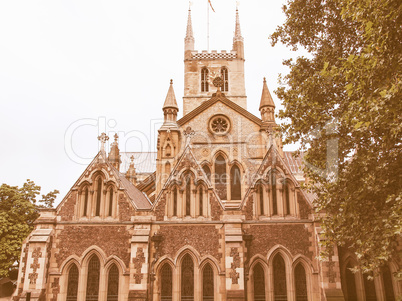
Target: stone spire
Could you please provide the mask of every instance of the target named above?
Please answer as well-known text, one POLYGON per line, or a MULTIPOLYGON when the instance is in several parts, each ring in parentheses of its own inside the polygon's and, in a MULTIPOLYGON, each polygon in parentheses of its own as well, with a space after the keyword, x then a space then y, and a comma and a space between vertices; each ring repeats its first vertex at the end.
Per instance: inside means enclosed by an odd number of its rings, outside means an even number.
POLYGON ((244 40, 241 34, 240 23, 239 17, 238 8, 236 8, 236 16, 235 31, 233 41, 233 51, 234 49, 237 53, 237 57, 243 59, 244 59, 244 40))
POLYGON ((108 158, 109 161, 119 172, 121 160, 120 159, 121 156, 120 156, 118 144, 118 137, 117 132, 114 136, 114 141, 111 145, 111 147, 108 158))
POLYGON ((136 185, 137 183, 137 178, 136 171, 134 165, 134 157, 133 154, 130 158, 130 164, 125 176, 132 184, 136 185))
POLYGON ((176 100, 175 95, 173 88, 173 81, 171 78, 170 82, 170 86, 163 106, 164 116, 164 124, 173 123, 171 124, 176 124, 177 114, 179 110, 176 100))
POLYGON ((266 83, 266 78, 264 77, 262 93, 259 109, 261 114, 262 121, 265 122, 275 122, 274 113, 275 105, 272 98, 266 83))
POLYGON ((193 51, 194 49, 194 44, 195 40, 193 36, 192 22, 191 17, 191 10, 189 7, 188 14, 188 18, 186 31, 185 42, 185 55, 186 55, 188 51, 193 51))

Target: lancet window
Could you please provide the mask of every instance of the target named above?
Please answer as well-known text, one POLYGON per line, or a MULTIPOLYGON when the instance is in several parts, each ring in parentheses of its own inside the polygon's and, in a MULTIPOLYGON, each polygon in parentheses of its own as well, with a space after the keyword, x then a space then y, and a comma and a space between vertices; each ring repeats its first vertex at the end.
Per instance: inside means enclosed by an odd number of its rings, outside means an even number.
POLYGON ((209 72, 207 68, 205 67, 201 69, 201 92, 208 92, 209 90, 209 85, 208 81, 209 77, 209 72))
POLYGON ((254 288, 254 301, 264 301, 266 300, 265 295, 265 278, 264 271, 261 265, 260 264, 256 264, 253 271, 253 275, 254 283, 253 282, 254 288))
POLYGON ((210 264, 206 264, 203 270, 202 288, 203 300, 204 301, 209 301, 214 300, 214 275, 213 270, 210 264))
POLYGON ((95 212, 95 216, 100 216, 101 199, 102 197, 102 178, 100 177, 99 176, 96 182, 97 184, 96 197, 95 212))
POLYGON ((165 263, 161 270, 161 301, 172 301, 172 270, 169 264, 165 263))
POLYGON ((86 291, 86 301, 98 301, 99 291, 100 268, 100 263, 98 257, 95 255, 93 255, 90 260, 88 266, 87 284, 86 291))
POLYGON ((190 301, 194 300, 194 264, 192 258, 188 254, 183 257, 183 259, 181 269, 181 300, 184 301, 190 301))
POLYGON ((87 183, 80 188, 79 196, 79 200, 80 204, 77 210, 77 215, 81 217, 91 218, 96 217, 104 218, 117 216, 117 198, 116 191, 113 184, 110 183, 106 186, 102 177, 99 174, 94 180, 92 185, 87 183))
POLYGON ((237 165, 233 165, 230 172, 231 192, 231 200, 241 200, 241 176, 239 167, 237 165))
POLYGON ((287 300, 287 292, 286 273, 286 269, 284 260, 281 255, 277 254, 274 258, 273 262, 274 288, 274 300, 277 301, 283 301, 287 300))
POLYGON ((117 267, 114 263, 109 271, 108 276, 108 284, 107 297, 107 301, 118 301, 119 278, 119 272, 117 267))
POLYGON ((300 263, 296 266, 295 271, 295 277, 296 297, 296 301, 308 301, 307 285, 305 269, 301 263, 300 263))
POLYGON ((221 70, 221 77, 223 81, 222 91, 227 92, 229 91, 229 86, 228 69, 226 67, 222 67, 221 70))
POLYGON ((215 189, 217 193, 221 200, 226 200, 227 198, 227 179, 226 162, 222 155, 220 155, 216 158, 215 163, 215 189))
POLYGON ((77 301, 78 289, 78 284, 79 274, 77 266, 74 264, 73 263, 69 270, 68 277, 67 292, 67 296, 66 300, 69 301, 77 301))

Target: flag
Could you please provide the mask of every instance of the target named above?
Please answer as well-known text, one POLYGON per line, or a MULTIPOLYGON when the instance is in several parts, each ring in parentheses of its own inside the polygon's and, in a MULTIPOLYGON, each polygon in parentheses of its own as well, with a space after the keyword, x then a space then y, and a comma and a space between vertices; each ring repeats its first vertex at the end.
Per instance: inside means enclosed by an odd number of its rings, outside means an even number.
POLYGON ((211 8, 213 11, 214 12, 215 12, 214 8, 213 8, 210 0, 208 0, 209 5, 210 3, 211 8))

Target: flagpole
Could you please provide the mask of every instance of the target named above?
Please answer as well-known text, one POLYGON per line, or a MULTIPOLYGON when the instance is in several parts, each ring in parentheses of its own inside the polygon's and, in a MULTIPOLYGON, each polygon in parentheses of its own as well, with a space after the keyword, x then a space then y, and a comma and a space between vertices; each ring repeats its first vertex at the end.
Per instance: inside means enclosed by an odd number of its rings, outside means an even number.
POLYGON ((208 0, 207 1, 207 50, 209 53, 209 6, 210 2, 209 4, 208 0))

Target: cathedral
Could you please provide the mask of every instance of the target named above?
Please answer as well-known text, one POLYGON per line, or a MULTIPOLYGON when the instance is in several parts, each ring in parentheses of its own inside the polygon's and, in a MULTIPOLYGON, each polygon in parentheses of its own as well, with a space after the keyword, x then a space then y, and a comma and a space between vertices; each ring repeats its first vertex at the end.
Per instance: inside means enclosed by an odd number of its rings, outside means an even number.
POLYGON ((57 207, 42 210, 33 230, 23 243, 17 286, 12 300, 80 301, 101 301, 242 300, 308 301, 323 300, 395 300, 402 294, 402 285, 391 275, 400 269, 400 262, 390 262, 370 281, 359 272, 353 274, 350 269, 358 264, 357 258, 347 248, 333 247, 327 260, 318 260, 324 237, 313 208, 314 195, 302 189, 305 179, 302 169, 302 159, 283 149, 274 114, 275 105, 265 80, 261 78, 262 90, 258 117, 248 112, 244 73, 244 43, 237 9, 232 51, 195 51, 190 9, 184 45, 184 81, 183 118, 177 119, 179 109, 171 80, 162 109, 164 121, 158 132, 157 152, 120 152, 118 136, 109 137, 104 133, 98 137, 101 143, 100 150, 57 207), (110 151, 106 153, 106 144, 110 139, 110 151))

